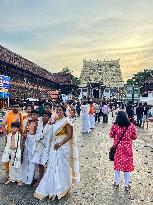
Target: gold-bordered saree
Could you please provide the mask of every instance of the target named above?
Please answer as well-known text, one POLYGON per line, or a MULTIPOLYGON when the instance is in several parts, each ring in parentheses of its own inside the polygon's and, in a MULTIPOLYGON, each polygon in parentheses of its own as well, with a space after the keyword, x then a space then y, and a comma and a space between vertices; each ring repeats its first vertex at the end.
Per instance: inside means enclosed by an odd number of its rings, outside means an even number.
POLYGON ((73 137, 77 135, 77 134, 74 135, 75 130, 75 126, 70 119, 66 118, 63 118, 55 123, 53 126, 53 140, 51 144, 50 149, 49 158, 47 168, 45 174, 35 192, 34 197, 35 197, 41 200, 48 196, 51 198, 52 197, 57 196, 59 200, 62 197, 69 191, 73 184, 79 183, 80 181, 79 167, 78 152, 76 141, 76 137, 73 137), (54 144, 59 143, 66 137, 66 131, 65 127, 68 123, 69 124, 73 127, 73 136, 71 140, 70 140, 59 148, 58 150, 54 150, 54 144))

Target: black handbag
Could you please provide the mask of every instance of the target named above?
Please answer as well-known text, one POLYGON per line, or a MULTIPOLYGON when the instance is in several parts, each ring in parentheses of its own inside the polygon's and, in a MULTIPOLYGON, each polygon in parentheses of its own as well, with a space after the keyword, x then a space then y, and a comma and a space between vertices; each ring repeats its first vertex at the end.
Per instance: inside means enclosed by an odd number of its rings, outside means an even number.
POLYGON ((117 146, 113 146, 110 148, 109 155, 109 159, 110 161, 114 161, 114 157, 116 152, 116 149, 118 145, 121 141, 125 133, 128 128, 129 127, 126 127, 121 136, 117 144, 115 145, 117 146))

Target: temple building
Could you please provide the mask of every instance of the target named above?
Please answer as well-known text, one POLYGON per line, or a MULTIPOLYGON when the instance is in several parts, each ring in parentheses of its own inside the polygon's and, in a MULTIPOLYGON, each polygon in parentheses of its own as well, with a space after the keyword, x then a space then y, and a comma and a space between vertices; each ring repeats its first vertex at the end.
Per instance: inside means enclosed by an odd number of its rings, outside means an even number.
POLYGON ((83 67, 81 72, 81 76, 80 76, 82 83, 86 83, 90 81, 97 81, 101 83, 105 86, 110 87, 122 87, 123 85, 123 80, 121 71, 120 66, 120 62, 119 64, 120 59, 116 59, 118 60, 107 60, 102 61, 100 60, 94 61, 90 60, 90 61, 83 60, 83 67))
MULTIPOLYGON (((68 96, 72 94, 74 96, 78 96, 78 87, 74 79, 74 76, 69 72, 64 72, 52 73, 47 70, 44 68, 26 59, 18 54, 13 52, 6 48, 1 45, 0 46, 0 75, 2 76, 6 76, 10 77, 11 81, 11 83, 9 91, 9 99, 16 99, 18 98, 25 101, 27 99, 41 99, 50 100, 54 101, 58 99, 59 93, 68 96)), ((1 88, 2 86, 2 79, 0 79, 0 103, 2 99, 6 97, 3 97, 3 92, 1 88)))
POLYGON ((120 65, 120 59, 116 59, 118 60, 92 60, 86 61, 88 60, 83 60, 83 67, 81 73, 80 80, 81 78, 80 93, 80 98, 100 98, 104 96, 108 98, 115 94, 115 92, 119 92, 117 91, 124 86, 121 70, 120 65))

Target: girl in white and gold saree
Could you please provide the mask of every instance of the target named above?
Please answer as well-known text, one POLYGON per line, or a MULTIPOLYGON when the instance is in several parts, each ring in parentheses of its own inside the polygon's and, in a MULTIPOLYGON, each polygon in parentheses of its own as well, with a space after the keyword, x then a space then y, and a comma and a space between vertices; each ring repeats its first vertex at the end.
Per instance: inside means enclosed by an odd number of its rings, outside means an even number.
POLYGON ((70 189, 73 183, 79 183, 80 179, 79 170, 78 153, 75 141, 73 138, 73 125, 71 121, 67 118, 64 115, 64 109, 61 105, 57 109, 58 120, 53 126, 53 140, 51 144, 50 149, 49 158, 47 168, 45 174, 39 184, 39 185, 36 190, 34 196, 35 197, 41 200, 48 196, 53 200, 57 195, 58 199, 59 199, 69 192, 70 189))

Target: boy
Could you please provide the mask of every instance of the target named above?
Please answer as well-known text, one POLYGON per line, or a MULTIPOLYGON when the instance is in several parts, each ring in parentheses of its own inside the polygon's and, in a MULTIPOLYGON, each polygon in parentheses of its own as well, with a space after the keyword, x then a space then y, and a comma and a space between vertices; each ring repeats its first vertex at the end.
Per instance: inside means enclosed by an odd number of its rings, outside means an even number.
POLYGON ((46 111, 44 111, 42 115, 42 120, 38 125, 38 127, 36 135, 35 143, 33 151, 33 157, 32 162, 39 165, 39 177, 37 181, 34 186, 38 186, 39 183, 43 176, 44 172, 44 168, 48 160, 49 149, 52 137, 52 125, 49 124, 49 121, 51 117, 51 113, 46 111))
MULTIPOLYGON (((23 116, 21 112, 20 111, 20 103, 15 101, 14 101, 11 106, 11 110, 7 112, 3 119, 2 126, 2 130, 5 136, 7 136, 11 131, 11 123, 14 122, 19 122, 20 124, 20 131, 22 134, 23 130, 23 116)), ((9 177, 9 162, 6 162, 5 165, 5 178, 8 179, 9 177)), ((6 139, 7 142, 7 137, 5 137, 6 139)))
POLYGON ((7 140, 4 152, 2 158, 2 162, 7 163, 5 162, 9 162, 9 178, 7 182, 4 184, 8 184, 11 182, 18 182, 18 186, 20 186, 22 185, 21 178, 21 149, 22 139, 21 135, 19 131, 20 127, 20 123, 18 122, 12 122, 11 125, 11 134, 10 132, 7 136, 7 140))
POLYGON ((32 110, 31 115, 31 120, 30 118, 28 122, 24 133, 25 139, 25 143, 23 156, 22 171, 22 181, 23 183, 31 185, 31 184, 33 181, 35 170, 35 164, 31 161, 32 159, 33 148, 35 140, 37 127, 38 125, 38 117, 39 112, 36 110, 32 110))
POLYGON ((27 124, 30 118, 31 118, 32 106, 33 105, 28 104, 27 106, 26 104, 25 111, 25 115, 23 117, 24 131, 27 126, 27 124))

